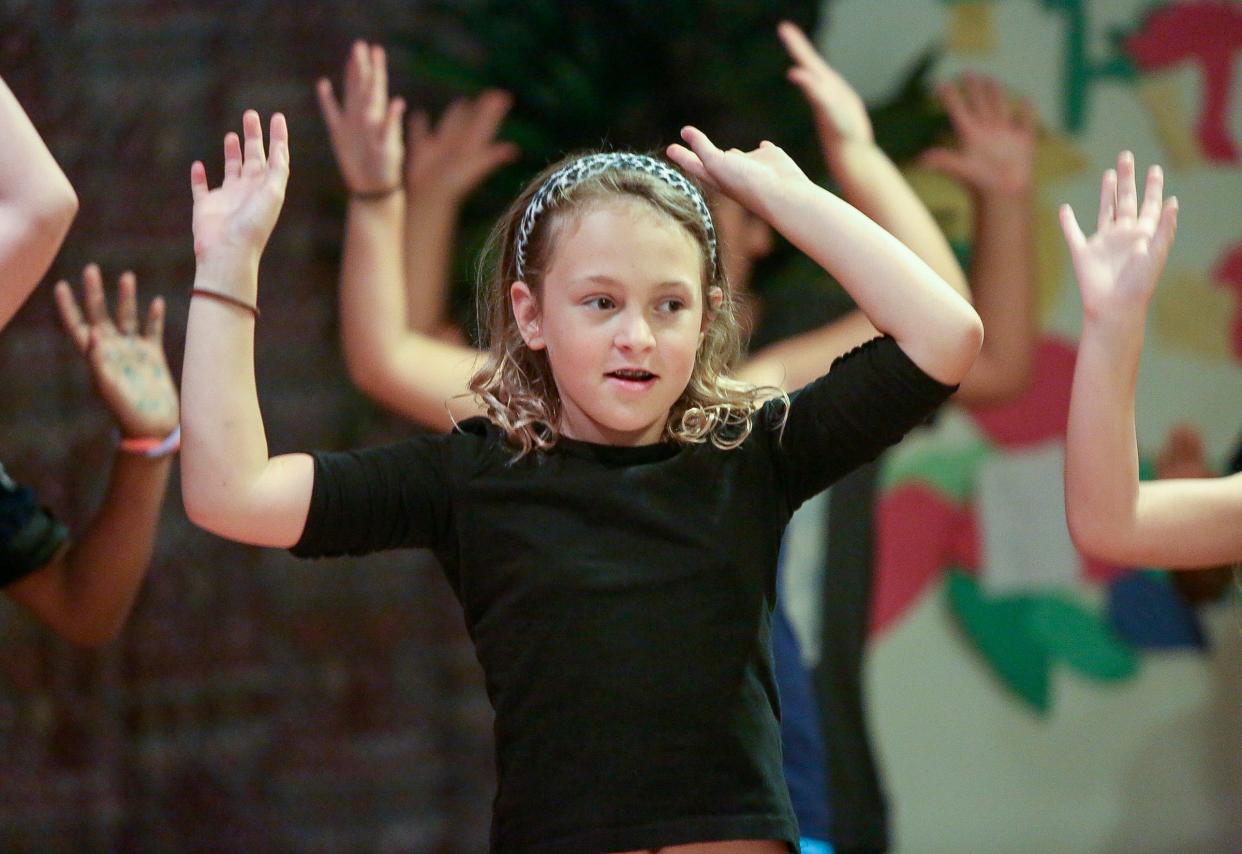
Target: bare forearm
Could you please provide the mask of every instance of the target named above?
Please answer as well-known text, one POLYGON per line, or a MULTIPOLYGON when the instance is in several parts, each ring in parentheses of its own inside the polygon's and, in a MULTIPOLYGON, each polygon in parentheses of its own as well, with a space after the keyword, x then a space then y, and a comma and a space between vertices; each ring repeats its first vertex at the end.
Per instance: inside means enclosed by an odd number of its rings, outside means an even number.
POLYGON ((1068 420, 1065 481, 1067 514, 1070 530, 1080 549, 1105 559, 1133 534, 1137 512, 1139 477, 1134 398, 1143 334, 1142 314, 1085 323, 1076 362, 1068 420))
POLYGON ((170 458, 153 459, 120 453, 116 456, 104 502, 92 521, 65 554, 63 568, 63 589, 67 620, 74 625, 70 632, 61 632, 74 641, 89 645, 108 641, 120 630, 151 561, 158 521, 171 466, 170 458))
POLYGON ((386 198, 372 201, 352 200, 347 215, 341 277, 340 301, 344 355, 352 377, 365 390, 374 385, 388 370, 395 358, 395 352, 407 331, 407 309, 403 278, 401 241, 405 208, 404 192, 398 192, 386 198))
POLYGON ((986 404, 1008 400, 1023 392, 1029 382, 1036 336, 1035 299, 1037 271, 1034 244, 1034 206, 1029 192, 1015 193, 981 193, 976 198, 975 237, 970 279, 974 305, 987 331, 985 341, 973 367, 964 380, 956 397, 963 403, 986 404))
POLYGON ((433 335, 443 329, 448 320, 447 306, 451 271, 451 255, 455 240, 460 205, 452 199, 414 191, 409 194, 405 218, 404 239, 405 282, 409 329, 433 335))
MULTIPOLYGON (((182 386, 182 421, 183 425, 182 486, 187 513, 196 524, 232 539, 245 539, 246 520, 262 513, 262 497, 257 487, 269 464, 268 446, 258 402, 254 370, 254 318, 237 307, 206 297, 192 298, 187 329, 182 386)), ((229 294, 252 304, 256 295, 256 258, 251 268, 239 275, 200 269, 194 287, 229 294)))
POLYGON ((897 167, 883 151, 872 142, 863 141, 839 142, 824 146, 825 157, 831 172, 847 201, 907 246, 958 293, 969 299, 966 277, 952 249, 931 214, 897 167))
POLYGON ((809 182, 774 199, 766 213, 770 223, 838 280, 877 330, 893 336, 909 357, 931 376, 945 383, 957 383, 966 373, 978 350, 983 328, 969 303, 906 246, 847 203, 809 182))

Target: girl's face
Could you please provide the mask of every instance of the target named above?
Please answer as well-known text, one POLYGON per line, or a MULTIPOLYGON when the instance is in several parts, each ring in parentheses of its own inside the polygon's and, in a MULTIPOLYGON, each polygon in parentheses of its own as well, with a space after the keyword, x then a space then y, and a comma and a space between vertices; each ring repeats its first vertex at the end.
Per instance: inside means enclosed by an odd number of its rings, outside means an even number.
MULTIPOLYGON (((546 350, 562 405, 561 434, 569 438, 613 445, 638 445, 659 442, 670 410, 688 384, 705 324, 701 250, 692 236, 672 219, 637 199, 614 199, 591 206, 560 226, 538 300, 523 281, 515 282, 510 289, 514 313, 528 347, 546 350)), ((710 296, 718 306, 722 295, 714 287, 710 296)))

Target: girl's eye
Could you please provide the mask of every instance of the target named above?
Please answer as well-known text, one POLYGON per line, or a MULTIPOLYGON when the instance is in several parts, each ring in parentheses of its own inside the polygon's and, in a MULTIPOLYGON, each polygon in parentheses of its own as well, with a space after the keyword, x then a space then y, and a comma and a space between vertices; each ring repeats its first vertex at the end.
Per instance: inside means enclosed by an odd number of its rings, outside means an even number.
POLYGON ((685 304, 681 299, 671 298, 662 301, 659 305, 660 310, 667 313, 675 313, 685 308, 685 304))
POLYGON ((599 297, 594 297, 586 301, 586 306, 599 310, 609 310, 615 307, 615 303, 611 298, 601 296, 599 297))

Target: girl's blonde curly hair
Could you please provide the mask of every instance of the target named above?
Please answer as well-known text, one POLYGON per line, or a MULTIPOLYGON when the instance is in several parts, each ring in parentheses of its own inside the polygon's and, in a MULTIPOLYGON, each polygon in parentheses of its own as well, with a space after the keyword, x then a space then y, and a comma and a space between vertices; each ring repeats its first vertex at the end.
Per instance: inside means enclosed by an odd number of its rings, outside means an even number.
POLYGON ((549 450, 558 441, 562 408, 546 351, 527 348, 511 307, 510 286, 521 277, 538 300, 557 238, 568 220, 589 208, 615 198, 639 199, 687 230, 699 248, 702 260, 702 300, 708 320, 688 385, 671 408, 663 432, 664 440, 684 444, 710 442, 723 450, 738 447, 751 432, 754 413, 770 397, 788 398, 779 388, 754 386, 731 378, 727 373, 741 353, 740 328, 736 305, 721 265, 712 258, 707 224, 689 194, 656 176, 635 168, 611 168, 571 185, 546 204, 527 237, 520 277, 516 242, 522 218, 533 196, 554 172, 586 155, 574 155, 552 165, 533 179, 493 228, 480 263, 480 286, 477 293, 480 333, 488 357, 468 386, 482 401, 491 420, 500 426, 521 457, 533 450, 549 450), (724 298, 714 311, 708 297, 711 288, 719 288, 724 298))

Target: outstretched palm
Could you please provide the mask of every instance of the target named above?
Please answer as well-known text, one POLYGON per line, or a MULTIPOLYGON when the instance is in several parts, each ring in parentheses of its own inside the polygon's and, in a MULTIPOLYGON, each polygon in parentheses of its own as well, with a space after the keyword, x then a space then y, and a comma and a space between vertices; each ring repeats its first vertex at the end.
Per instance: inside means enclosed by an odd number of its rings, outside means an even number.
POLYGON ((938 93, 953 126, 959 144, 957 149, 933 148, 924 155, 922 163, 961 181, 977 192, 1024 193, 1032 187, 1036 146, 1036 117, 1028 101, 1012 103, 1002 86, 992 78, 967 73, 957 84, 947 84, 939 88, 938 93))
POLYGON ((360 194, 380 193, 400 187, 403 156, 402 119, 406 103, 400 98, 389 99, 386 57, 383 47, 356 41, 345 67, 343 101, 338 104, 329 78, 320 78, 317 87, 318 100, 342 176, 350 192, 360 194))
POLYGON ((209 189, 203 163, 195 161, 191 170, 191 186, 194 200, 193 213, 194 249, 200 263, 211 260, 257 260, 273 229, 283 203, 289 171, 288 134, 283 114, 273 114, 270 130, 271 154, 265 158, 261 124, 258 114, 251 110, 243 116, 244 146, 235 133, 228 133, 224 140, 224 178, 221 186, 213 190, 209 189))
POLYGON ((411 193, 444 197, 453 202, 460 202, 499 167, 515 159, 520 151, 514 143, 496 141, 496 134, 512 103, 511 95, 499 90, 489 90, 472 99, 466 98, 454 100, 433 128, 426 113, 419 110, 410 118, 405 182, 411 193))
POLYGON ((150 303, 144 328, 139 329, 136 283, 133 273, 127 272, 120 277, 115 321, 109 316, 100 269, 92 263, 83 272, 83 313, 67 280, 56 285, 55 295, 63 327, 90 367, 95 388, 117 422, 123 436, 135 438, 164 438, 178 423, 178 397, 165 358, 162 341, 165 304, 159 296, 150 303))
POLYGON ((1155 165, 1148 172, 1142 207, 1138 206, 1133 156, 1124 151, 1119 157, 1116 171, 1108 170, 1102 179, 1100 209, 1096 233, 1089 238, 1084 236, 1069 205, 1061 207, 1061 223, 1070 250, 1086 316, 1090 318, 1110 316, 1115 311, 1129 307, 1144 307, 1161 273, 1176 230, 1177 202, 1175 198, 1163 201, 1163 172, 1155 165))

